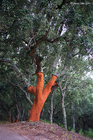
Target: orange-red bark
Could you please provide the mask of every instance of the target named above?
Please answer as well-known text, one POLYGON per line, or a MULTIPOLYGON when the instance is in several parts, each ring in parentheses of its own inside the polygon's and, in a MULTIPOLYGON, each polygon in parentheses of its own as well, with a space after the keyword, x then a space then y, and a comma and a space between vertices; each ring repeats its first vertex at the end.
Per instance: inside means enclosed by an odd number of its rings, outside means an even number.
POLYGON ((35 95, 36 93, 36 88, 32 86, 29 86, 28 91, 30 93, 35 95))
POLYGON ((42 95, 43 93, 43 97, 44 101, 45 102, 48 96, 51 91, 51 87, 55 85, 56 83, 55 82, 57 78, 57 76, 53 75, 52 76, 52 77, 50 81, 48 83, 44 89, 42 95))
POLYGON ((51 80, 49 81, 44 90, 43 91, 44 83, 44 74, 40 72, 38 72, 37 75, 37 83, 36 87, 31 86, 28 88, 28 92, 35 95, 35 100, 34 98, 33 107, 32 105, 30 112, 29 110, 29 114, 28 121, 32 120, 30 121, 39 121, 41 111, 46 100, 48 96, 51 91, 51 87, 55 85, 56 84, 55 81, 57 78, 57 76, 53 75, 52 76, 51 80))
POLYGON ((11 124, 11 117, 9 117, 9 121, 11 124))

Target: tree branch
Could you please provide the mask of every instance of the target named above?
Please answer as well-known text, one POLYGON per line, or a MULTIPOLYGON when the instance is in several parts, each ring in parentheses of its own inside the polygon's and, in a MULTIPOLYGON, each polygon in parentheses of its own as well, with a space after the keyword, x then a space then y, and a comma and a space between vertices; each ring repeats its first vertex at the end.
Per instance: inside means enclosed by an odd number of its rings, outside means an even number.
POLYGON ((66 77, 66 75, 64 75, 59 85, 61 85, 63 81, 66 77))
POLYGON ((24 94, 27 100, 30 104, 32 107, 33 104, 29 97, 27 96, 27 92, 24 90, 23 89, 21 86, 17 85, 19 88, 24 94))
POLYGON ((62 36, 58 37, 52 40, 47 38, 47 39, 44 40, 50 43, 53 43, 59 41, 59 40, 61 37, 62 36))
POLYGON ((33 28, 31 26, 30 35, 34 43, 35 44, 36 44, 35 37, 34 38, 33 28))
POLYGON ((28 52, 28 55, 31 57, 33 57, 36 52, 36 50, 38 47, 38 45, 44 41, 45 41, 46 38, 49 33, 50 29, 47 30, 49 31, 46 31, 45 35, 44 35, 36 41, 34 46, 33 49, 28 52))
POLYGON ((56 67, 59 60, 59 54, 55 60, 54 65, 53 63, 53 67, 56 67))
POLYGON ((14 63, 12 60, 5 58, 0 58, 0 62, 5 62, 10 63, 14 70, 21 78, 25 85, 28 87, 28 85, 25 78, 24 78, 22 74, 18 68, 14 63))
POLYGON ((66 90, 66 85, 67 87, 68 80, 66 80, 64 87, 62 90, 66 90))
POLYGON ((69 103, 68 103, 64 106, 66 107, 69 103))
POLYGON ((24 91, 22 87, 17 84, 18 85, 13 84, 9 79, 9 82, 12 86, 17 87, 23 92, 27 100, 30 104, 32 107, 33 104, 29 97, 27 96, 27 92, 25 90, 24 91))
POLYGON ((56 9, 61 9, 63 5, 65 5, 67 3, 66 0, 63 0, 61 4, 59 5, 57 5, 56 9))
POLYGON ((66 68, 60 72, 63 72, 61 74, 57 74, 57 70, 54 75, 56 75, 58 78, 65 74, 68 69, 69 68, 66 68))
POLYGON ((63 98, 65 94, 67 89, 66 87, 68 82, 68 80, 66 80, 64 87, 63 89, 61 85, 62 83, 62 82, 65 77, 65 75, 59 85, 60 90, 61 94, 61 95, 63 98))
POLYGON ((29 44, 28 43, 25 39, 22 39, 23 42, 25 42, 25 44, 29 44))

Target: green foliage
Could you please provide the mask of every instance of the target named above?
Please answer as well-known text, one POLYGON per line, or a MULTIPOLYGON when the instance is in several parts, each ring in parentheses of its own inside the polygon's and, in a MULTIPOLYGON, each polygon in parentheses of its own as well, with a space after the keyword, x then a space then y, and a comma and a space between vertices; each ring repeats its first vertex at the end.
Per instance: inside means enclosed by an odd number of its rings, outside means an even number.
POLYGON ((86 137, 93 138, 93 130, 91 129, 89 129, 86 133, 86 137))
MULTIPOLYGON (((27 53, 44 34, 50 29, 49 33, 46 39, 50 40, 50 43, 46 40, 41 42, 36 50, 36 54, 37 54, 43 58, 42 63, 43 70, 45 75, 45 86, 49 80, 52 74, 55 73, 55 69, 53 65, 58 55, 59 55, 59 60, 57 66, 57 73, 64 68, 62 67, 68 67, 68 70, 65 74, 68 80, 67 89, 65 96, 65 105, 68 104, 66 107, 68 124, 68 127, 72 128, 71 109, 71 103, 73 103, 76 122, 77 132, 82 128, 84 124, 80 121, 80 126, 77 125, 79 121, 78 119, 81 117, 85 120, 85 115, 87 118, 87 122, 91 127, 93 129, 91 125, 93 121, 92 116, 90 120, 87 114, 91 115, 93 112, 93 99, 92 95, 93 91, 93 80, 89 79, 84 79, 86 74, 93 66, 93 62, 91 57, 93 49, 93 30, 92 26, 93 22, 93 5, 82 5, 80 4, 76 5, 72 3, 74 2, 78 3, 82 1, 66 1, 70 3, 63 5, 61 9, 56 9, 57 5, 60 5, 62 1, 44 0, 33 1, 25 0, 2 0, 0 3, 0 49, 0 58, 7 58, 12 60, 22 74, 27 83, 31 85, 36 86, 36 81, 34 59, 29 57, 27 53), (63 36, 61 33, 64 28, 60 29, 64 25, 66 32, 63 33, 63 36), (32 28, 33 32, 33 37, 32 37, 30 32, 32 28), (57 38, 59 38, 57 41, 53 42, 52 41, 57 38), (32 39, 35 38, 35 44, 32 39), (28 48, 28 42, 31 45, 28 48)), ((18 84, 24 89, 25 86, 20 76, 16 73, 14 68, 12 67, 10 63, 6 63, 0 62, 0 109, 2 109, 3 115, 6 115, 5 110, 11 109, 12 116, 16 116, 15 97, 16 96, 18 106, 22 116, 23 111, 25 110, 25 114, 22 120, 27 120, 30 107, 29 103, 27 102, 23 93, 17 86, 18 84), (4 106, 3 101, 6 103, 8 107, 4 106), (9 81, 16 86, 15 87, 9 83, 9 81), (14 101, 10 98, 13 97, 14 101)), ((57 89, 54 94, 54 112, 53 121, 61 126, 63 125, 62 122, 63 117, 62 112, 61 98, 59 89, 57 89)), ((45 121, 49 121, 50 107, 50 96, 49 96, 44 106, 44 117, 40 117, 46 120, 45 121)), ((63 89, 66 82, 66 79, 64 79, 61 85, 63 89)), ((31 96, 27 93, 31 100, 35 99, 31 94, 31 96)), ((60 83, 64 75, 58 79, 60 83)), ((8 114, 7 116, 5 119, 8 119, 8 114)), ((90 2, 89 0, 85 2, 90 2)))
POLYGON ((43 120, 40 121, 42 122, 51 124, 49 123, 51 122, 45 119, 43 120))
POLYGON ((9 121, 0 121, 0 125, 1 124, 9 123, 9 121))
POLYGON ((71 134, 69 134, 69 139, 72 139, 71 134))
POLYGON ((54 130, 54 127, 51 127, 51 130, 54 130))
POLYGON ((75 132, 74 129, 71 129, 71 132, 75 132))
POLYGON ((84 136, 84 133, 82 129, 80 129, 79 133, 84 136))
POLYGON ((83 130, 81 128, 79 132, 79 133, 84 136, 91 138, 93 138, 93 130, 91 129, 90 129, 84 134, 83 130))

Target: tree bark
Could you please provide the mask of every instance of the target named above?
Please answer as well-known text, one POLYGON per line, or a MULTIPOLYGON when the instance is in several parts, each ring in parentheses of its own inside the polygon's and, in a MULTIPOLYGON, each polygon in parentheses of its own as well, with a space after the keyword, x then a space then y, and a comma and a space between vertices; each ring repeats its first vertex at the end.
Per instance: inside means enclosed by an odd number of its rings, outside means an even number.
POLYGON ((71 110, 72 118, 72 123, 73 129, 75 132, 75 120, 74 107, 72 102, 71 106, 71 110))
POLYGON ((23 102, 22 104, 22 113, 21 120, 23 120, 24 122, 25 118, 25 106, 23 102))
POLYGON ((10 124, 11 122, 11 110, 8 111, 9 119, 10 124))
POLYGON ((64 76, 59 86, 60 87, 60 91, 62 100, 62 105, 63 119, 63 124, 65 129, 67 130, 67 124, 66 113, 64 101, 65 94, 67 89, 66 88, 68 80, 66 80, 63 90, 61 86, 63 79, 64 81, 65 76, 64 76))
POLYGON ((27 78, 24 78, 22 74, 18 68, 14 63, 12 60, 5 58, 0 58, 0 62, 5 62, 10 63, 14 70, 21 78, 25 85, 28 87, 28 85, 26 79, 27 78))
POLYGON ((50 121, 52 125, 53 122, 53 92, 51 93, 50 102, 50 121))
POLYGON ((16 103, 16 112, 17 110, 16 122, 19 122, 20 118, 20 113, 18 105, 16 103))
POLYGON ((67 123, 66 116, 66 112, 64 102, 64 96, 62 96, 62 105, 63 117, 63 121, 64 127, 67 131, 67 123))
POLYGON ((30 112, 29 110, 29 114, 28 121, 32 120, 30 121, 39 121, 41 111, 46 100, 48 96, 51 91, 51 87, 57 84, 58 83, 55 83, 56 78, 57 80, 57 76, 53 75, 52 76, 51 80, 49 81, 44 90, 43 91, 44 81, 44 74, 41 72, 39 72, 35 75, 37 75, 37 83, 36 87, 32 87, 31 85, 28 89, 28 92, 35 95, 35 100, 34 98, 33 107, 32 105, 30 112))

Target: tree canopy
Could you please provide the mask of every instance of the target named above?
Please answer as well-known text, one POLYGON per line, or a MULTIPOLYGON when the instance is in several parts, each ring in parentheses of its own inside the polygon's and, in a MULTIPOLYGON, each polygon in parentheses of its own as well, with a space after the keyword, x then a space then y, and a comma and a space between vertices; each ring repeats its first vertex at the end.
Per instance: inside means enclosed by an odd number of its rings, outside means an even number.
MULTIPOLYGON (((25 119, 27 119, 28 111, 32 103, 34 97, 27 92, 26 88, 30 86, 36 86, 36 79, 35 75, 36 71, 36 60, 38 57, 41 62, 45 80, 45 84, 48 82, 52 74, 59 73, 62 75, 58 80, 58 84, 62 87, 62 92, 66 84, 65 100, 64 104, 70 104, 67 108, 68 112, 67 117, 68 120, 71 110, 71 101, 73 101, 73 107, 77 104, 83 104, 86 96, 88 105, 92 102, 88 95, 89 92, 90 97, 92 97, 91 93, 93 92, 91 88, 92 83, 85 79, 86 73, 92 71, 93 65, 93 18, 93 0, 62 0, 50 0, 1 0, 0 5, 0 82, 0 91, 1 89, 0 98, 0 109, 4 105, 3 110, 7 109, 8 113, 14 107, 18 118, 19 113, 25 119), (27 115, 24 114, 24 110, 27 110, 27 115), (22 111, 19 111, 21 108, 22 107, 22 111)), ((57 113, 61 111, 57 105, 58 103, 56 99, 54 99, 54 120, 58 117, 57 113), (58 108, 58 110, 55 109, 58 108)), ((54 97, 59 99, 60 94, 59 87, 54 97)), ((82 107, 83 113, 79 114, 77 119, 86 113, 82 107)), ((50 111, 45 104, 45 112, 50 111)), ((47 103, 49 107, 49 99, 47 99, 47 103)), ((48 115, 46 112, 46 119, 48 115)), ((75 109, 75 114, 77 111, 75 109)), ((12 111, 13 115, 15 113, 12 111)))

